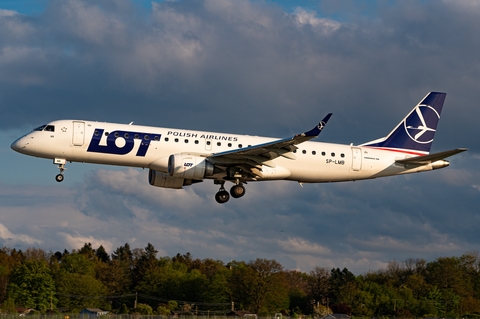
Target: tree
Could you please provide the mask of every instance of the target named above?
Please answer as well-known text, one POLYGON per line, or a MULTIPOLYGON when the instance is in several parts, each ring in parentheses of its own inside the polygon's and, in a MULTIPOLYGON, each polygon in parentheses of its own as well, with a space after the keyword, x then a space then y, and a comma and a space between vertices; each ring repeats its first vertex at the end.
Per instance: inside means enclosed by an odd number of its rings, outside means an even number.
POLYGON ((110 261, 110 257, 108 253, 107 253, 105 249, 101 244, 97 250, 96 250, 95 254, 98 259, 103 262, 106 263, 110 261))
POLYGON ((151 315, 153 314, 153 310, 151 306, 147 304, 139 303, 134 311, 134 313, 137 313, 143 315, 151 315))
POLYGON ((152 244, 148 243, 144 250, 139 250, 138 255, 135 260, 134 265, 133 275, 134 285, 135 285, 140 281, 147 271, 152 269, 156 267, 158 261, 156 257, 158 252, 152 244))
POLYGON ((50 303, 55 304, 57 300, 53 297, 55 293, 55 285, 46 262, 39 260, 32 259, 26 261, 15 268, 12 273, 7 291, 9 298, 15 301, 15 304, 28 308, 32 308, 44 312, 50 307, 50 303))
POLYGON ((439 288, 440 289, 451 289, 456 294, 460 296, 467 296, 473 294, 473 283, 459 257, 441 257, 427 264, 426 272, 427 274, 427 279, 430 284, 439 288))
POLYGON ((56 282, 59 299, 59 306, 68 309, 69 311, 76 312, 84 308, 95 308, 110 309, 110 304, 104 299, 102 299, 97 297, 106 295, 107 291, 103 284, 92 276, 76 273, 69 273, 63 270, 58 276, 56 282))
MULTIPOLYGON (((330 291, 330 305, 350 303, 352 291, 356 289, 355 275, 346 268, 342 270, 338 268, 331 270, 329 279, 330 291)), ((352 305, 350 304, 347 306, 352 307, 352 305)))
POLYGON ((283 288, 287 286, 282 272, 283 268, 277 261, 257 258, 255 261, 251 261, 247 264, 243 263, 232 263, 232 272, 229 281, 230 291, 234 300, 255 313, 259 313, 271 310, 266 304, 267 300, 276 305, 283 304, 283 307, 288 308, 288 300, 286 306, 284 301, 288 299, 288 290, 283 288))
POLYGON ((330 270, 316 266, 313 270, 309 272, 307 279, 308 291, 309 296, 313 301, 317 307, 321 302, 326 304, 326 300, 329 296, 330 280, 330 270))
POLYGON ((21 259, 23 259, 23 254, 21 257, 14 248, 13 250, 4 247, 0 249, 0 303, 3 303, 7 296, 7 288, 9 280, 11 273, 15 267, 21 263, 21 259))
POLYGON ((107 289, 100 280, 96 279, 96 273, 95 268, 97 260, 91 251, 89 246, 85 244, 83 253, 73 253, 64 255, 60 264, 59 270, 55 273, 55 279, 59 300, 59 305, 66 308, 71 311, 79 311, 85 307, 110 309, 110 304, 105 300, 96 297, 106 295, 107 289))
MULTIPOLYGON (((309 314, 312 310, 311 303, 311 297, 309 296, 308 275, 304 273, 294 270, 284 272, 285 279, 288 287, 289 307, 290 313, 294 312, 298 314, 309 314)), ((321 312, 321 308, 317 308, 319 314, 321 312)))

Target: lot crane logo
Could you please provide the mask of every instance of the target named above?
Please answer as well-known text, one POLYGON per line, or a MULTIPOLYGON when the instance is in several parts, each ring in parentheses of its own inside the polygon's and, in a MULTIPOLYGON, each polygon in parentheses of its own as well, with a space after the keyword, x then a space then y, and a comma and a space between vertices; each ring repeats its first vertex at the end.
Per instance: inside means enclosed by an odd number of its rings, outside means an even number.
POLYGON ((404 121, 404 127, 407 134, 412 140, 418 143, 423 144, 432 143, 436 129, 436 126, 440 117, 439 113, 432 107, 429 105, 421 104, 416 107, 404 121))

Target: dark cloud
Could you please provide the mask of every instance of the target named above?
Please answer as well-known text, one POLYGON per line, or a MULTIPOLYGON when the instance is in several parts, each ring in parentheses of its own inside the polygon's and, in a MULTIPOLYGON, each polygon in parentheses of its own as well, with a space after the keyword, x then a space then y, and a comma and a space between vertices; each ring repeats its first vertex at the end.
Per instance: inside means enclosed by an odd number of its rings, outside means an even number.
MULTIPOLYGON (((89 241, 114 248, 127 242, 140 248, 152 241, 165 254, 190 251, 199 258, 250 259, 258 257, 275 258, 290 268, 347 267, 358 272, 379 267, 393 259, 426 258, 463 253, 476 247, 476 230, 480 192, 478 106, 480 33, 479 6, 472 2, 434 1, 401 1, 367 7, 354 2, 321 1, 317 11, 299 7, 287 13, 276 3, 249 1, 184 1, 153 3, 150 11, 128 0, 51 0, 42 14, 26 15, 0 10, 0 130, 9 136, 12 128, 33 127, 58 118, 77 118, 165 126, 283 137, 308 128, 328 112, 335 113, 320 140, 357 144, 385 136, 429 90, 448 92, 433 151, 467 146, 470 150, 451 159, 451 167, 436 172, 352 183, 305 185, 289 182, 249 183, 246 197, 219 206, 212 198, 217 188, 209 181, 179 191, 149 187, 146 171, 96 169, 64 191, 62 202, 55 199, 56 189, 1 187, 1 212, 19 212, 0 226, 1 238, 16 238, 15 245, 46 245, 59 250, 89 241), (22 221, 28 212, 37 206, 51 223, 38 228, 22 221)), ((34 180, 35 170, 21 169, 26 171, 34 180)))

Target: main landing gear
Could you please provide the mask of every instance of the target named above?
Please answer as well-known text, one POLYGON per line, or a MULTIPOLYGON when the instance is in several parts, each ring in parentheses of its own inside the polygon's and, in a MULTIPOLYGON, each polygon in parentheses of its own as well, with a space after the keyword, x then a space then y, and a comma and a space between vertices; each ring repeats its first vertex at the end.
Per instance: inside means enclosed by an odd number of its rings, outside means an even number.
POLYGON ((221 204, 225 203, 230 199, 230 195, 234 198, 239 198, 245 195, 246 190, 242 183, 241 182, 237 182, 237 184, 233 185, 230 190, 230 194, 226 191, 224 187, 225 181, 221 181, 220 184, 221 185, 219 191, 216 193, 215 198, 217 202, 221 204))

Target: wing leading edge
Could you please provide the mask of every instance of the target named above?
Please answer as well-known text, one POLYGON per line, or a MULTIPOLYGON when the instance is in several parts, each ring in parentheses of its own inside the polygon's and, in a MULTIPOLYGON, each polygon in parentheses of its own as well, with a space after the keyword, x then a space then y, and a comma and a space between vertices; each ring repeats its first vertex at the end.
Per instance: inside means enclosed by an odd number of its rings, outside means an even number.
POLYGON ((208 161, 218 165, 248 165, 252 166, 263 165, 274 167, 276 166, 270 161, 280 156, 293 160, 297 157, 291 152, 298 148, 294 146, 314 138, 315 138, 319 135, 330 118, 333 113, 329 113, 323 120, 318 123, 315 127, 308 131, 287 138, 281 139, 266 143, 251 146, 235 150, 211 154, 208 158, 208 161))

